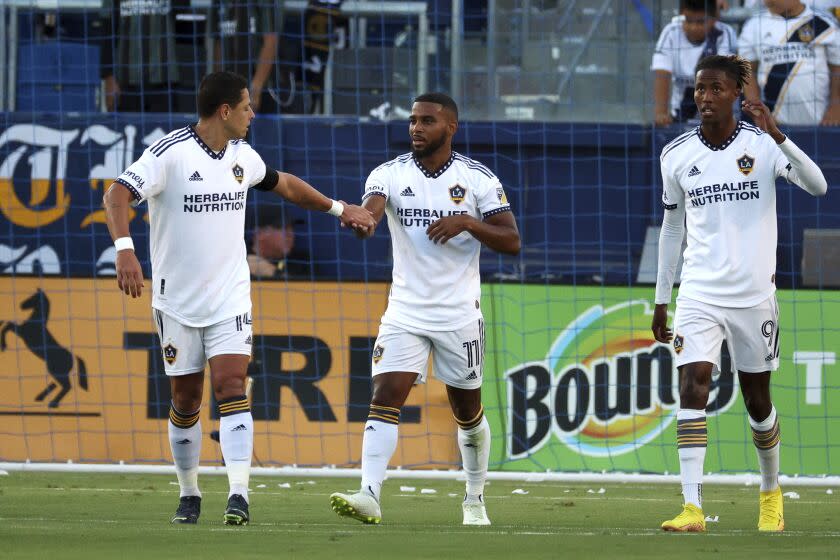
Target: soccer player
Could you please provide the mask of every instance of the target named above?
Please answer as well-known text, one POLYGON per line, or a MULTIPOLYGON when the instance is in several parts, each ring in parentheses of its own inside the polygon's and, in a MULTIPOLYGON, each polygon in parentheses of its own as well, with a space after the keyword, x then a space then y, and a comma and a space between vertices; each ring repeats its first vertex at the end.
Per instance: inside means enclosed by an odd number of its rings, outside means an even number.
POLYGON ((738 41, 738 53, 752 62, 754 77, 746 85, 745 97, 752 100, 763 99, 779 122, 785 125, 817 125, 840 126, 840 31, 834 17, 820 10, 813 10, 798 0, 763 0, 768 10, 761 12, 745 23, 738 41))
POLYGON ((202 79, 197 96, 199 123, 173 131, 149 147, 110 187, 104 199, 109 229, 117 250, 116 265, 118 288, 136 299, 144 286, 142 272, 129 235, 128 208, 147 199, 151 232, 152 306, 172 395, 168 433, 180 488, 180 503, 172 523, 196 523, 200 513, 201 494, 197 480, 202 434, 199 417, 203 388, 205 363, 209 361, 211 381, 220 416, 220 443, 230 485, 224 524, 241 526, 249 522, 248 485, 253 443, 253 422, 244 386, 251 352, 252 322, 249 272, 244 241, 245 204, 248 188, 274 192, 303 208, 328 212, 350 227, 374 228, 373 220, 368 210, 331 200, 297 177, 270 169, 244 140, 253 116, 246 79, 230 72, 215 72, 202 79))
MULTIPOLYGON (((329 500, 335 513, 375 525, 381 521, 380 494, 387 466, 397 446, 400 411, 413 385, 426 382, 428 358, 432 351, 434 375, 445 384, 457 428, 457 439, 467 480, 462 508, 464 525, 489 525, 483 498, 492 435, 481 402, 485 337, 480 301, 479 253, 482 244, 498 252, 514 255, 520 251, 520 240, 516 223, 501 183, 487 167, 452 150, 452 139, 458 128, 458 110, 454 101, 443 93, 426 93, 415 98, 409 121, 411 151, 379 166, 367 178, 362 206, 371 211, 377 224, 386 214, 392 241, 393 279, 387 309, 382 318, 373 353, 373 396, 363 434, 361 490, 353 495, 334 493, 329 500)), ((374 234, 372 229, 356 230, 362 238, 374 234)))
POLYGON ((665 531, 705 531, 701 499, 702 477, 707 441, 706 409, 713 367, 719 367, 722 341, 726 339, 739 379, 761 471, 759 531, 782 531, 784 527, 782 494, 778 482, 780 435, 778 417, 770 396, 770 373, 779 367, 779 319, 775 291, 775 274, 777 237, 775 180, 780 176, 818 197, 826 193, 827 184, 818 166, 779 130, 768 108, 759 101, 743 101, 742 109, 753 115, 756 126, 735 120, 732 107, 750 76, 750 63, 741 57, 714 55, 698 62, 695 83, 695 98, 702 124, 664 146, 661 156, 664 216, 659 243, 659 261, 652 329, 657 342, 673 342, 680 379, 680 407, 677 413, 677 441, 684 501, 683 513, 661 525, 665 531), (673 331, 667 327, 669 302, 685 225, 688 235, 673 331))

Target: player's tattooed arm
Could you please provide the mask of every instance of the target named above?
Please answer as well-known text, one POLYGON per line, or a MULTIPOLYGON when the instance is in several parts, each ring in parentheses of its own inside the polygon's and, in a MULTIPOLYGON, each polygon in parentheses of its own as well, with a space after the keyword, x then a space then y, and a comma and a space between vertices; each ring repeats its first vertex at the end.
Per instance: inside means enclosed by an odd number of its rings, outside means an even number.
POLYGON ((427 236, 435 243, 445 244, 449 240, 463 232, 468 232, 475 238, 489 248, 497 252, 512 255, 517 255, 521 247, 521 240, 513 213, 506 211, 487 217, 483 222, 469 215, 458 215, 448 216, 435 221, 427 229, 427 236))
MULTIPOLYGON (((108 228, 113 240, 130 237, 129 226, 129 208, 134 196, 123 184, 113 183, 104 196, 103 202, 108 228)), ((123 249, 117 251, 115 261, 118 286, 120 290, 134 298, 140 297, 144 284, 142 268, 133 249, 123 249)))

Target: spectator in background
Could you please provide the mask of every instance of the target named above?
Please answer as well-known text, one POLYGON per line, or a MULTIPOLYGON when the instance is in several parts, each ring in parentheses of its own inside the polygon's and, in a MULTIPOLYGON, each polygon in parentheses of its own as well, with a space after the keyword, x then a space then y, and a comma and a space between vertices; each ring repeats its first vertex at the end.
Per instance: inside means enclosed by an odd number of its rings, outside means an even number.
POLYGON ((307 109, 308 113, 322 113, 324 109, 323 95, 326 66, 328 62, 330 49, 346 49, 348 30, 348 21, 346 17, 342 16, 340 11, 343 0, 309 0, 304 15, 304 42, 302 72, 303 86, 309 92, 310 98, 307 109))
POLYGON ((762 12, 747 21, 742 30, 738 44, 740 55, 752 62, 753 78, 745 88, 744 94, 747 99, 764 101, 777 121, 787 125, 815 125, 840 126, 840 34, 836 20, 821 10, 816 12, 798 0, 764 0, 768 11, 762 12))
POLYGON ((175 101, 179 78, 179 62, 176 55, 175 40, 175 24, 172 0, 144 0, 140 2, 121 2, 117 0, 103 0, 106 28, 102 58, 107 109, 131 112, 174 112, 179 110, 175 101))
POLYGON ((694 97, 695 68, 699 60, 713 54, 727 55, 737 53, 737 35, 732 27, 718 21, 718 0, 680 0, 680 15, 663 29, 656 46, 651 68, 655 72, 654 97, 655 126, 667 126, 675 121, 680 122, 695 118, 698 113, 694 97))
POLYGON ((263 204, 258 206, 256 221, 247 257, 250 273, 253 278, 266 279, 309 278, 313 269, 307 252, 296 247, 294 226, 303 222, 299 220, 294 220, 288 210, 263 204))
POLYGON ((214 61, 216 70, 225 70, 249 77, 251 102, 254 112, 275 113, 280 110, 275 90, 275 60, 277 56, 278 40, 278 31, 282 26, 280 9, 271 0, 214 0, 211 12, 210 28, 214 38, 214 61))

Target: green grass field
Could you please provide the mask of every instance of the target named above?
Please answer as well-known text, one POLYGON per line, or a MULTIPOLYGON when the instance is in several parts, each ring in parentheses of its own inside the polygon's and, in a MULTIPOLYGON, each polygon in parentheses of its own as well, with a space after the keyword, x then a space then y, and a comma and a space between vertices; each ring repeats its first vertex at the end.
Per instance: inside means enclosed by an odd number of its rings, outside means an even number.
POLYGON ((706 514, 720 518, 704 535, 663 534, 658 528, 660 521, 677 513, 682 498, 674 485, 584 484, 491 482, 485 491, 492 527, 467 529, 460 525, 460 502, 463 482, 388 480, 383 493, 383 523, 373 527, 337 517, 329 508, 328 494, 357 487, 357 480, 252 477, 251 524, 246 527, 226 527, 220 522, 226 501, 226 478, 219 476, 202 477, 203 511, 198 526, 172 526, 167 522, 178 503, 177 487, 170 476, 26 473, 13 472, 0 478, 0 559, 112 559, 225 558, 339 558, 343 559, 404 558, 637 558, 666 557, 681 558, 830 558, 839 556, 840 491, 829 496, 824 488, 784 488, 800 493, 800 500, 785 499, 787 532, 768 536, 754 531, 757 515, 757 487, 705 486, 704 507, 706 514), (399 486, 414 486, 416 492, 402 492, 399 486), (422 488, 435 489, 436 494, 419 494, 422 488), (527 495, 511 493, 518 488, 528 491, 527 495))

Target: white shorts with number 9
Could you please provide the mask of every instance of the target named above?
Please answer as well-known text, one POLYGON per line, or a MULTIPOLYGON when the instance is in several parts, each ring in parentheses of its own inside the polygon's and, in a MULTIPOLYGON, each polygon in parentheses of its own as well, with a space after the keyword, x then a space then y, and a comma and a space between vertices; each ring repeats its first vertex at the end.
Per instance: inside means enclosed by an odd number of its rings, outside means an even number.
POLYGON ((464 389, 476 389, 481 387, 483 376, 485 338, 483 319, 478 319, 455 331, 430 331, 419 329, 409 329, 389 324, 381 324, 373 353, 372 376, 392 372, 412 372, 418 374, 417 384, 426 382, 430 351, 433 357, 433 373, 436 378, 449 386, 464 389))

